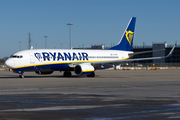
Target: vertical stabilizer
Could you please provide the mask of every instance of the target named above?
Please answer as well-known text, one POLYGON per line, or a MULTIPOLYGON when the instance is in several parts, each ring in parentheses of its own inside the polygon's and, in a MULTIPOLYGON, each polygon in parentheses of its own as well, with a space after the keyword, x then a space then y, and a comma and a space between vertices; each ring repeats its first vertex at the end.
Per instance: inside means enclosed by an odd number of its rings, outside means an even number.
POLYGON ((129 22, 129 24, 128 24, 122 37, 120 40, 120 42, 115 46, 109 49, 110 50, 116 50, 131 51, 132 49, 133 41, 135 26, 136 18, 134 17, 132 17, 129 22))

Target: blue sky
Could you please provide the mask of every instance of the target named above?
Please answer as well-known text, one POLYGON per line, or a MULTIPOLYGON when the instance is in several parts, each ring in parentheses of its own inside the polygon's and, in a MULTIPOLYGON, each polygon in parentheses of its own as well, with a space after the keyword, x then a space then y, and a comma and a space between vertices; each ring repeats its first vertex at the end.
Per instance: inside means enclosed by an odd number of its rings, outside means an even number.
POLYGON ((38 48, 45 48, 45 40, 44 36, 48 35, 47 42, 48 43, 47 48, 61 48, 61 44, 63 49, 69 48, 69 26, 66 25, 70 22, 74 24, 71 26, 72 34, 72 47, 78 47, 84 45, 84 47, 89 47, 93 44, 105 44, 105 46, 111 46, 111 44, 117 44, 123 33, 131 17, 137 17, 134 39, 134 45, 143 45, 143 41, 147 45, 151 45, 152 42, 161 43, 166 41, 168 45, 173 45, 177 40, 177 44, 179 42, 180 14, 180 0, 0 0, 0 13, 1 17, 0 22, 0 39, 1 43, 0 50, 0 58, 4 57, 9 56, 13 53, 19 51, 19 42, 21 42, 21 50, 27 49, 28 43, 28 33, 31 32, 32 44, 36 49, 36 43, 38 48))

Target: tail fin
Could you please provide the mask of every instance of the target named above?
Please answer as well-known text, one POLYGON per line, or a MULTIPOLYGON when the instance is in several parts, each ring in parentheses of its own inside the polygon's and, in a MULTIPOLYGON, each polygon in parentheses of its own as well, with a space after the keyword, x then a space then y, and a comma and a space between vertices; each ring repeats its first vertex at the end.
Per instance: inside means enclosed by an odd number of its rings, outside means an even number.
POLYGON ((130 20, 128 26, 127 24, 127 28, 126 28, 124 33, 121 39, 120 38, 120 42, 115 46, 109 49, 110 50, 116 50, 131 51, 132 49, 133 41, 134 33, 136 18, 134 17, 133 16, 130 20))

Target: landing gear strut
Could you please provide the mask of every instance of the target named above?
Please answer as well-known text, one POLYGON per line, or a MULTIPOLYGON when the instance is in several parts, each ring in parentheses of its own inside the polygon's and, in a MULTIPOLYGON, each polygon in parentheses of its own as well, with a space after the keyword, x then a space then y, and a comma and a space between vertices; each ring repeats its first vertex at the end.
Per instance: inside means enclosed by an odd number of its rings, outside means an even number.
POLYGON ((64 73, 64 77, 71 77, 71 75, 72 75, 70 71, 65 71, 64 73))

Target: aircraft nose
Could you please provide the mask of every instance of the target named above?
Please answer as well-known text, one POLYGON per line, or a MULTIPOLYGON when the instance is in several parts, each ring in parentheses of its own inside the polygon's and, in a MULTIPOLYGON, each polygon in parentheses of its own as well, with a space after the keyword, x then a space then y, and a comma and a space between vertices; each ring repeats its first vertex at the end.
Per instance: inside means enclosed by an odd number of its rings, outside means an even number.
POLYGON ((7 59, 5 62, 5 65, 9 68, 13 68, 13 61, 11 59, 7 59))

